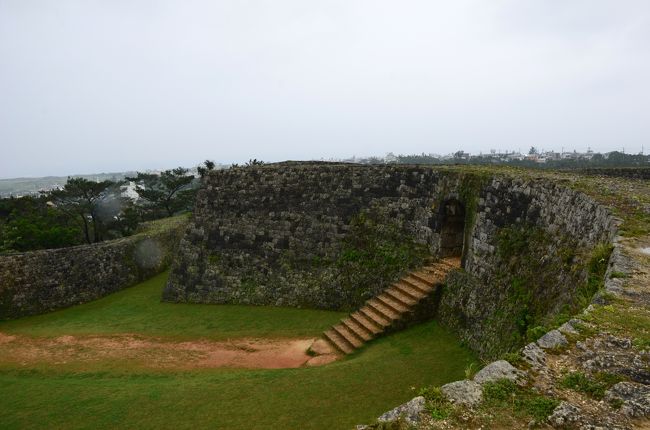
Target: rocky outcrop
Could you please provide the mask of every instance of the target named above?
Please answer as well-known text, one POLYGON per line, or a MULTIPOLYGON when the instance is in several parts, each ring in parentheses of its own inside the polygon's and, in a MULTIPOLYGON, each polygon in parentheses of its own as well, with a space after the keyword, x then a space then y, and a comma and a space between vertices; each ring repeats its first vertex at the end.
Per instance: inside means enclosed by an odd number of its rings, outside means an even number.
POLYGON ((153 222, 143 226, 141 232, 129 237, 96 244, 49 250, 43 250, 0 256, 0 319, 10 319, 47 312, 57 309, 91 301, 142 281, 166 269, 170 264, 185 227, 186 216, 153 222))
POLYGON ((421 418, 420 415, 425 409, 425 397, 419 396, 381 415, 378 419, 379 422, 388 422, 395 421, 399 419, 403 420, 407 425, 415 425, 419 423, 421 418))
POLYGON ((544 351, 535 343, 528 343, 522 350, 522 358, 530 365, 535 369, 538 369, 544 367, 546 363, 546 355, 544 351))
POLYGON ((493 382, 504 379, 515 382, 521 383, 526 375, 523 372, 513 366, 508 362, 504 360, 499 360, 489 364, 480 370, 474 377, 474 381, 480 384, 483 384, 489 382, 493 382))
POLYGON ((552 414, 548 419, 549 423, 556 428, 575 428, 584 419, 579 408, 563 400, 554 410, 552 414))
POLYGON ((627 416, 633 418, 640 418, 650 415, 650 386, 637 383, 627 382, 619 382, 606 392, 604 400, 608 402, 621 401, 621 412, 627 416))
POLYGON ((481 402, 483 397, 482 388, 480 384, 471 380, 464 380, 460 381, 456 381, 443 385, 441 389, 442 394, 453 404, 465 406, 472 408, 481 402))
POLYGON ((569 344, 565 336, 558 330, 554 329, 544 334, 541 338, 537 340, 537 344, 544 349, 555 349, 563 347, 569 344))

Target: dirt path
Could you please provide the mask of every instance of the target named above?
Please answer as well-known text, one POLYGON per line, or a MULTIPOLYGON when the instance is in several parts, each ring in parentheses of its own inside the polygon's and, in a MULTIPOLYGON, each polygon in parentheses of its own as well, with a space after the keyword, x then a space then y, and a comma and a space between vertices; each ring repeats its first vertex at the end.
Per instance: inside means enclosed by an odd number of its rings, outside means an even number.
POLYGON ((0 363, 23 366, 46 364, 53 366, 80 365, 108 362, 128 362, 143 367, 182 370, 219 367, 272 369, 301 367, 311 358, 306 352, 314 339, 240 339, 229 341, 198 341, 172 342, 157 338, 145 337, 132 334, 93 336, 63 336, 55 338, 34 338, 23 336, 5 334, 0 331, 0 363))

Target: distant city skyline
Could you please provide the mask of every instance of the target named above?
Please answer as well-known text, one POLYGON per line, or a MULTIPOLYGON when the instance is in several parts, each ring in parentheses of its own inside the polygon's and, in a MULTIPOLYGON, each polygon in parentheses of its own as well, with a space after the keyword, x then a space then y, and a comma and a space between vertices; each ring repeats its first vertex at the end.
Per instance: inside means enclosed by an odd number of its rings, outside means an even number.
POLYGON ((42 1, 0 0, 0 178, 156 169, 192 165, 207 158, 226 164, 255 158, 270 161, 342 158, 400 153, 488 152, 492 149, 526 150, 531 146, 557 151, 622 151, 635 154, 650 146, 650 55, 650 2, 639 0, 498 1, 464 0, 449 2, 368 0, 315 3, 292 0, 239 2, 202 0, 147 2, 89 2, 81 0, 42 1))

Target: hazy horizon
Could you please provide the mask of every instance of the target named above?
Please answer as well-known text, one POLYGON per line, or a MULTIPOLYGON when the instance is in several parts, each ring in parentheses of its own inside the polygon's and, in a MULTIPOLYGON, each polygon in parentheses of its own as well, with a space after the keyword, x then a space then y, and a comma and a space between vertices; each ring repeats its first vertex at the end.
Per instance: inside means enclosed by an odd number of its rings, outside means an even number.
POLYGON ((443 3, 371 1, 314 3, 295 1, 159 1, 112 2, 65 0, 59 2, 0 0, 0 178, 57 176, 194 166, 206 158, 225 164, 256 158, 271 162, 292 159, 324 159, 393 154, 434 153, 445 154, 460 150, 477 153, 493 149, 526 151, 531 146, 552 150, 639 151, 650 146, 650 54, 650 3, 641 0, 607 1, 574 0, 563 2, 501 0, 493 2, 470 0, 443 3))

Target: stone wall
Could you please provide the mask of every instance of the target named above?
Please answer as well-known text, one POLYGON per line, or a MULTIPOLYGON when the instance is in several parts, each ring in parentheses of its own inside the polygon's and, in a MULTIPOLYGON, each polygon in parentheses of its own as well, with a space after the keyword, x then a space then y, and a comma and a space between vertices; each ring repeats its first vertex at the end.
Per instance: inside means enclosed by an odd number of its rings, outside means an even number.
POLYGON ((434 227, 438 201, 449 190, 457 189, 463 174, 447 174, 425 167, 374 166, 326 164, 284 164, 215 171, 206 179, 197 199, 193 220, 183 240, 164 295, 165 300, 187 302, 288 305, 332 309, 346 309, 353 308, 385 287, 393 279, 385 279, 368 286, 368 290, 353 294, 340 284, 340 274, 330 265, 320 263, 337 259, 353 218, 364 211, 384 222, 393 224, 415 242, 426 245, 435 253, 439 244, 439 228, 434 227))
POLYGON ((145 224, 139 233, 129 237, 102 243, 65 248, 12 254, 0 256, 0 320, 38 314, 69 306, 91 301, 140 282, 160 272, 169 266, 183 232, 188 217, 183 216, 145 224))
POLYGON ((164 300, 180 302, 226 303, 299 306, 332 309, 348 309, 356 307, 395 280, 388 277, 368 283, 359 281, 364 290, 359 293, 342 284, 335 265, 330 264, 346 252, 345 244, 352 234, 350 222, 361 213, 368 214, 379 224, 396 225, 412 243, 426 246, 434 256, 438 253, 450 202, 460 202, 464 210, 465 227, 462 251, 464 271, 453 276, 442 294, 438 319, 454 330, 476 350, 487 356, 510 349, 523 341, 527 330, 576 304, 586 279, 585 265, 596 245, 611 242, 616 226, 608 211, 583 194, 547 179, 517 178, 482 170, 395 165, 368 166, 322 163, 290 163, 219 171, 210 174, 199 193, 193 218, 182 241, 164 293, 164 300))
POLYGON ((587 265, 597 245, 611 243, 616 234, 617 223, 608 210, 586 195, 548 180, 535 180, 507 177, 493 177, 481 189, 476 210, 476 221, 469 235, 469 246, 464 271, 450 276, 442 297, 438 318, 444 324, 454 329, 470 347, 484 356, 493 357, 505 351, 519 347, 533 329, 549 323, 555 315, 575 310, 582 299, 586 304, 590 298, 580 294, 594 294, 587 286, 587 265))

